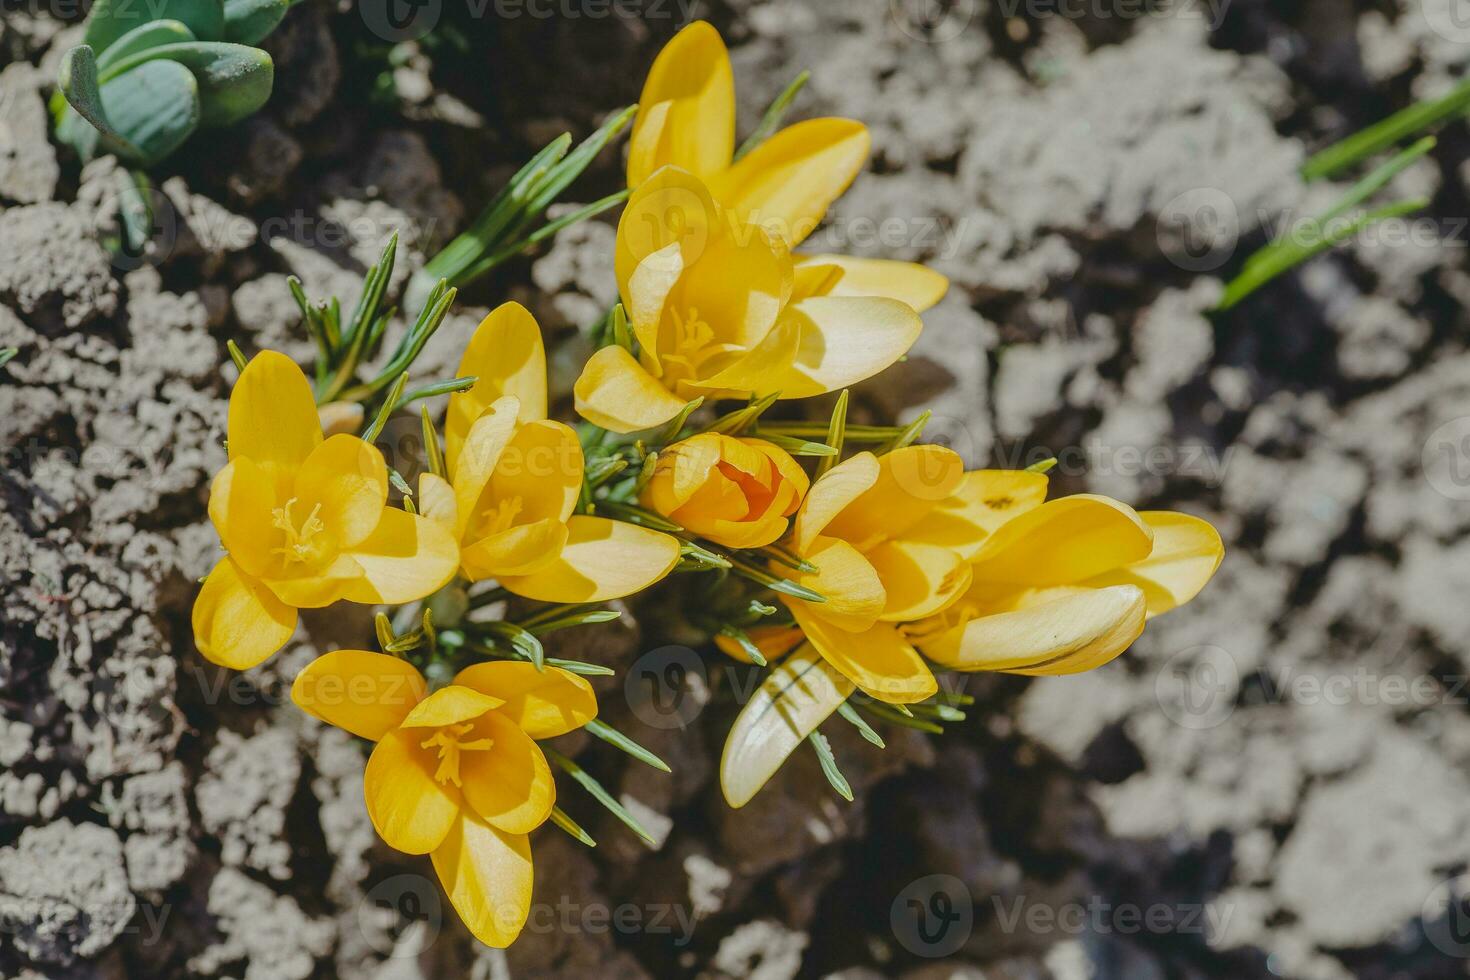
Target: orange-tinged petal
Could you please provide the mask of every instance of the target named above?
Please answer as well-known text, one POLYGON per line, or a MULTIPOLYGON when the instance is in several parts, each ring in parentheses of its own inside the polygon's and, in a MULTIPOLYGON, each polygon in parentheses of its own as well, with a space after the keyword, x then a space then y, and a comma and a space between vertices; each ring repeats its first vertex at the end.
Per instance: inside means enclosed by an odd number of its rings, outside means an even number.
POLYGON ((208 508, 210 517, 224 547, 246 573, 257 577, 266 574, 279 559, 271 552, 280 533, 274 526, 274 511, 278 506, 275 481, 268 470, 247 457, 242 456, 230 461, 212 480, 208 508))
POLYGON ((945 276, 920 264, 902 261, 866 258, 836 254, 811 254, 794 257, 798 269, 821 270, 804 280, 810 292, 793 296, 793 302, 808 295, 857 296, 876 296, 898 300, 918 312, 923 312, 937 303, 946 293, 949 283, 945 276), (834 268, 841 271, 841 276, 833 276, 827 271, 834 268))
POLYGON ((397 727, 427 693, 425 680, 412 665, 397 657, 360 650, 337 650, 320 656, 298 674, 291 689, 291 698, 298 708, 319 719, 361 737, 376 741, 397 727))
POLYGON ((420 474, 418 497, 416 503, 420 514, 427 519, 445 526, 453 532, 457 524, 457 506, 453 486, 443 478, 429 471, 420 474))
POLYGON ((645 81, 630 139, 628 185, 635 188, 661 165, 673 164, 707 178, 730 165, 734 150, 735 96, 733 75, 727 51, 717 31, 706 21, 694 21, 674 36, 657 56, 645 81))
POLYGON ((472 423, 457 455, 448 458, 447 463, 455 495, 456 513, 456 536, 462 538, 466 529, 476 516, 476 509, 501 457, 518 428, 519 400, 514 396, 505 396, 491 405, 472 423))
POLYGON ((789 571, 792 580, 825 596, 825 602, 815 602, 794 598, 785 599, 789 606, 799 604, 811 615, 848 631, 861 631, 871 626, 883 612, 886 604, 886 593, 878 572, 865 556, 850 544, 837 538, 819 537, 804 555, 819 571, 808 573, 789 571))
POLYGON ((1049 501, 1001 525, 984 543, 974 557, 975 580, 1021 586, 1045 586, 1075 583, 1148 557, 1153 547, 1153 531, 1133 509, 1118 501, 1098 495, 1080 494, 1049 501))
POLYGON ((426 854, 438 848, 456 823, 461 806, 460 792, 451 785, 442 784, 435 779, 438 762, 436 752, 422 746, 424 731, 399 728, 384 734, 370 756, 364 775, 364 795, 369 816, 380 837, 393 848, 408 854, 426 854))
POLYGON ((454 684, 471 688, 500 699, 505 703, 496 710, 497 715, 511 720, 534 739, 546 739, 574 730, 596 717, 598 706, 592 687, 584 678, 553 666, 538 670, 533 664, 513 661, 488 661, 465 668, 455 677, 454 684))
POLYGON ((687 403, 670 392, 621 346, 604 347, 591 356, 574 386, 575 410, 586 420, 614 432, 630 433, 658 426, 677 416, 687 403))
POLYGON ((782 510, 782 516, 789 516, 797 510, 809 490, 810 481, 805 471, 787 451, 771 443, 761 439, 747 438, 740 441, 755 448, 772 461, 780 477, 789 482, 794 489, 793 498, 782 510))
POLYGON ((387 497, 388 481, 386 463, 380 451, 373 445, 353 435, 333 435, 316 447, 297 472, 295 480, 296 503, 292 512, 300 519, 315 512, 326 530, 340 547, 349 548, 363 540, 377 528, 387 497))
POLYGON ((448 459, 454 459, 475 420, 489 407, 502 397, 510 395, 518 399, 518 415, 521 421, 544 419, 547 413, 546 364, 541 330, 532 314, 518 302, 507 302, 490 312, 475 330, 460 362, 456 376, 479 378, 471 390, 450 395, 445 422, 445 430, 448 459))
POLYGON ((466 577, 473 581, 510 575, 525 575, 545 567, 556 559, 567 540, 569 533, 565 523, 555 519, 544 519, 529 524, 516 526, 464 546, 461 552, 461 566, 466 577))
POLYGON ((793 607, 793 613, 808 639, 828 662, 870 696, 888 703, 906 704, 919 702, 937 693, 937 682, 921 657, 894 625, 879 623, 862 632, 852 633, 836 628, 818 617, 793 607))
POLYGON ((229 458, 247 457, 271 469, 278 480, 284 480, 301 465, 322 440, 319 417, 309 383, 299 367, 289 357, 274 351, 262 351, 251 360, 236 382, 229 400, 227 445, 229 458))
POLYGON ((432 860, 442 885, 463 922, 480 942, 494 948, 506 948, 518 936, 529 914, 533 883, 532 861, 528 837, 522 834, 509 834, 492 827, 467 809, 462 813, 443 842, 433 853, 432 860))
POLYGON ((878 476, 869 488, 851 502, 826 525, 825 534, 848 540, 861 549, 867 549, 883 539, 899 537, 952 494, 964 477, 964 460, 951 449, 934 445, 920 445, 901 448, 878 458, 878 476))
POLYGON ((400 723, 400 727, 406 729, 433 728, 460 724, 478 718, 487 712, 497 708, 503 703, 500 699, 474 689, 457 685, 450 685, 433 692, 412 707, 400 723))
POLYGON ((213 663, 235 670, 245 670, 262 662, 287 643, 295 629, 297 617, 295 609, 283 603, 263 584, 247 575, 231 558, 225 557, 218 562, 205 581, 193 607, 192 623, 196 646, 204 657, 213 663))
POLYGON ((883 583, 887 601, 881 619, 890 622, 912 622, 940 612, 964 594, 972 579, 969 563, 948 548, 905 541, 885 541, 865 553, 883 583))
POLYGON ((703 433, 681 441, 659 453, 654 474, 648 485, 646 500, 658 513, 668 516, 681 507, 702 487, 722 457, 722 436, 715 433, 703 433))
POLYGON ((978 617, 941 634, 919 641, 926 656, 944 666, 963 671, 989 670, 1038 675, 1075 673, 1103 665, 1127 649, 1144 629, 1147 605, 1143 591, 1135 586, 1123 585, 1080 591, 1007 612, 978 617))
POLYGON ((800 122, 779 131, 725 171, 710 178, 710 189, 716 199, 743 219, 757 223, 790 248, 800 243, 818 226, 830 205, 846 190, 865 163, 871 143, 867 128, 853 119, 823 118, 800 122))
POLYGON ((1124 584, 1134 585, 1142 589, 1146 597, 1149 617, 1164 613, 1191 600, 1211 578, 1222 560, 1224 549, 1219 534, 1208 522, 1190 515, 1174 512, 1148 511, 1138 514, 1153 531, 1153 548, 1147 558, 1102 574, 1080 584, 1096 587, 1124 584))
POLYGON ((534 741, 511 720, 495 710, 481 718, 467 737, 474 739, 490 738, 494 744, 484 751, 463 751, 460 756, 461 789, 466 802, 489 824, 507 833, 528 833, 546 820, 555 801, 555 785, 545 757, 534 741))
POLYGON ((488 488, 492 502, 520 500, 517 511, 520 521, 548 520, 565 521, 575 508, 583 480, 584 455, 575 430, 560 422, 543 420, 520 425, 497 460, 488 488))
POLYGON ((839 390, 878 374, 902 357, 919 337, 923 322, 914 309, 896 300, 878 297, 831 296, 812 297, 788 306, 782 317, 792 319, 800 328, 800 341, 792 368, 771 390, 780 389, 783 398, 801 398, 839 390))
POLYGON ((679 560, 680 540, 669 535, 627 523, 577 514, 568 521, 569 541, 555 562, 528 576, 502 578, 501 584, 515 594, 544 601, 569 603, 596 602, 632 594, 662 579, 679 560))
POLYGON ((706 527, 698 528, 701 535, 709 540, 730 548, 743 549, 763 547, 780 539, 786 530, 789 521, 776 515, 751 521, 715 520, 706 527))
POLYGON ((378 526, 370 536, 351 551, 350 555, 362 568, 362 576, 354 582, 346 598, 361 603, 399 604, 417 600, 435 592, 452 578, 459 565, 460 556, 458 544, 445 526, 423 517, 390 507, 384 509, 378 526))
POLYGON ((836 465, 812 483, 797 514, 794 526, 794 546, 798 554, 806 555, 815 540, 845 508, 875 484, 879 477, 880 467, 878 459, 871 452, 861 452, 836 465))

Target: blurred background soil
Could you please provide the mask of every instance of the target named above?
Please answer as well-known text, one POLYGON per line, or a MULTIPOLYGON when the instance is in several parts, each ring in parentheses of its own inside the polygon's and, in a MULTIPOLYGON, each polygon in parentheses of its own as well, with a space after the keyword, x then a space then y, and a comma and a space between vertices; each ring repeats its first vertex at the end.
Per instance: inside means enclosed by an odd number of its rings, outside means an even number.
MULTIPOLYGON (((881 752, 838 719, 825 726, 858 798, 844 805, 801 752, 747 809, 725 808, 714 769, 743 676, 715 654, 684 675, 676 720, 649 706, 675 635, 656 599, 564 643, 621 673, 601 689, 605 715, 674 765, 669 777, 581 739, 567 744, 656 834, 650 850, 569 785, 562 803, 600 842, 590 851, 548 825, 534 839, 538 902, 526 934, 505 954, 474 945, 437 893, 427 861, 395 854, 377 840, 362 805, 363 743, 305 718, 284 697, 294 673, 322 648, 372 645, 363 611, 311 615, 283 655, 239 677, 210 668, 191 648, 188 607, 218 545, 204 513, 209 478, 222 463, 229 339, 311 357, 285 278, 350 303, 389 231, 403 234, 397 285, 471 218, 522 160, 557 133, 587 134, 612 108, 635 101, 650 59, 689 14, 689 0, 430 1, 413 8, 434 31, 396 46, 373 30, 383 4, 305 0, 267 43, 277 62, 276 93, 265 111, 237 129, 196 138, 158 173, 155 238, 141 257, 108 255, 118 171, 108 160, 84 167, 48 139, 45 105, 60 53, 77 38, 80 8, 3 0, 0 24, 0 344, 21 350, 0 375, 0 969, 3 978, 231 977, 251 980, 581 977, 1102 978, 1435 978, 1467 975, 1470 760, 1470 355, 1466 354, 1470 134, 1461 120, 1392 189, 1433 203, 1396 233, 1366 234, 1218 316, 1208 313, 1249 252, 1343 191, 1298 179, 1306 155, 1414 100, 1446 92, 1470 64, 1470 14, 1462 0, 1055 0, 777 0, 697 4, 732 45, 743 134, 798 70, 813 70, 795 115, 848 114, 873 129, 873 161, 809 247, 927 261, 953 280, 909 360, 854 392, 857 421, 937 415, 928 432, 979 465, 1015 467, 1056 455, 1055 486, 1208 516, 1228 542, 1221 573, 1194 604, 1157 622, 1121 660, 1082 678, 965 677, 977 705, 942 738, 894 728, 881 752)), ((553 385, 563 398, 587 349, 581 334, 613 302, 611 223, 593 221, 465 291, 420 371, 448 370, 484 310, 510 297, 530 305, 553 340, 553 385)), ((572 191, 588 202, 620 187, 620 156, 608 152, 572 191)), ((414 433, 390 426, 382 445, 406 471, 414 433)))

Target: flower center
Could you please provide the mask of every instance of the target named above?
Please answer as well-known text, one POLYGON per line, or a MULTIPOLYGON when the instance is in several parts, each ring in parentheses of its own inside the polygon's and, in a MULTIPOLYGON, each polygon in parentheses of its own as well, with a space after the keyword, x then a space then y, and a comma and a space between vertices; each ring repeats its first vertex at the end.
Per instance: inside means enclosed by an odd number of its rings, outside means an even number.
POLYGON ((434 777, 441 784, 461 785, 459 769, 461 753, 467 751, 486 751, 493 747, 494 739, 486 738, 466 741, 463 737, 473 729, 473 724, 468 722, 439 729, 429 738, 420 744, 425 749, 437 748, 439 764, 434 777))
POLYGON ((696 380, 709 372, 704 370, 706 363, 716 356, 737 349, 736 345, 715 343, 715 334, 710 324, 700 318, 698 308, 690 307, 684 316, 674 309, 668 310, 673 322, 673 351, 661 357, 665 368, 665 382, 671 383, 681 380, 696 380))
POLYGON ((288 500, 283 507, 272 509, 273 526, 285 533, 285 542, 283 546, 271 549, 271 554, 282 554, 285 566, 295 562, 305 562, 310 556, 310 539, 325 528, 319 514, 321 503, 315 505, 298 530, 291 516, 291 509, 298 499, 294 497, 288 500))
POLYGON ((482 537, 487 537, 507 530, 513 526, 517 517, 521 514, 524 506, 522 496, 516 495, 498 501, 492 506, 481 512, 482 537))

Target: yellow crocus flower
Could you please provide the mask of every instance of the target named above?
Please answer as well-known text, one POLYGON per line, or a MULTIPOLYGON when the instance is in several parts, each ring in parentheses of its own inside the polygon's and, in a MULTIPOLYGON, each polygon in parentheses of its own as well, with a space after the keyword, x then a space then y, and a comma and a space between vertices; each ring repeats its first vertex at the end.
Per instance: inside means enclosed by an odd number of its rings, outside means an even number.
POLYGON ((797 510, 810 482, 803 469, 788 453, 768 441, 752 438, 737 438, 717 433, 702 433, 668 447, 659 454, 653 475, 641 497, 644 505, 699 536, 731 548, 758 548, 774 542, 787 531, 789 516, 797 510))
POLYGON ((590 685, 582 678, 553 666, 540 670, 530 663, 493 660, 462 669, 451 684, 430 694, 420 672, 397 657, 357 650, 338 650, 318 658, 298 675, 292 687, 292 700, 309 715, 376 743, 363 775, 366 806, 377 833, 393 848, 412 855, 429 854, 442 886, 469 930, 484 944, 501 949, 513 942, 526 921, 531 903, 533 872, 528 834, 549 818, 555 799, 555 782, 537 741, 570 732, 596 717, 598 704, 590 685))
POLYGON ((192 616, 196 646, 209 661, 237 670, 255 666, 283 646, 294 632, 298 609, 322 607, 339 600, 397 605, 429 595, 451 579, 460 559, 454 538, 437 524, 387 504, 387 466, 379 450, 355 436, 340 434, 324 439, 310 386, 298 366, 282 354, 265 350, 248 363, 231 393, 228 416, 228 463, 212 482, 208 512, 227 553, 213 568, 196 599, 192 616))
POLYGON ((574 514, 583 480, 584 456, 576 433, 565 424, 547 419, 545 354, 539 326, 528 310, 516 303, 506 303, 491 312, 477 328, 460 363, 458 375, 479 378, 471 390, 450 396, 445 429, 448 481, 428 472, 420 477, 420 507, 425 515, 449 528, 460 545, 462 573, 471 580, 493 578, 515 594, 550 602, 594 602, 630 595, 663 578, 679 560, 680 543, 668 534, 600 517, 574 514))

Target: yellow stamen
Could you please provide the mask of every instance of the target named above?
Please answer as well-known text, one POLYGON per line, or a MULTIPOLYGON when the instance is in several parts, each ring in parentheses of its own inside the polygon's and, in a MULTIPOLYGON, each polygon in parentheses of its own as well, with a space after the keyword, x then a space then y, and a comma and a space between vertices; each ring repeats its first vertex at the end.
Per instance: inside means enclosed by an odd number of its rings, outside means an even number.
POLYGON ((484 527, 483 537, 504 531, 510 528, 523 509, 523 500, 520 495, 496 501, 495 505, 483 511, 481 517, 484 527))
POLYGON ((473 729, 473 723, 463 723, 442 728, 421 744, 422 749, 437 748, 439 763, 434 779, 442 784, 451 783, 456 786, 462 785, 459 770, 461 752, 490 750, 494 744, 493 739, 487 738, 464 742, 462 737, 473 729))
POLYGON ((298 498, 293 497, 288 500, 283 507, 272 509, 273 526, 283 531, 286 537, 286 542, 284 546, 271 549, 271 553, 284 555, 284 564, 305 561, 310 556, 310 538, 324 529, 324 524, 318 515, 322 505, 318 502, 298 530, 295 526, 291 516, 291 508, 296 502, 298 498))

